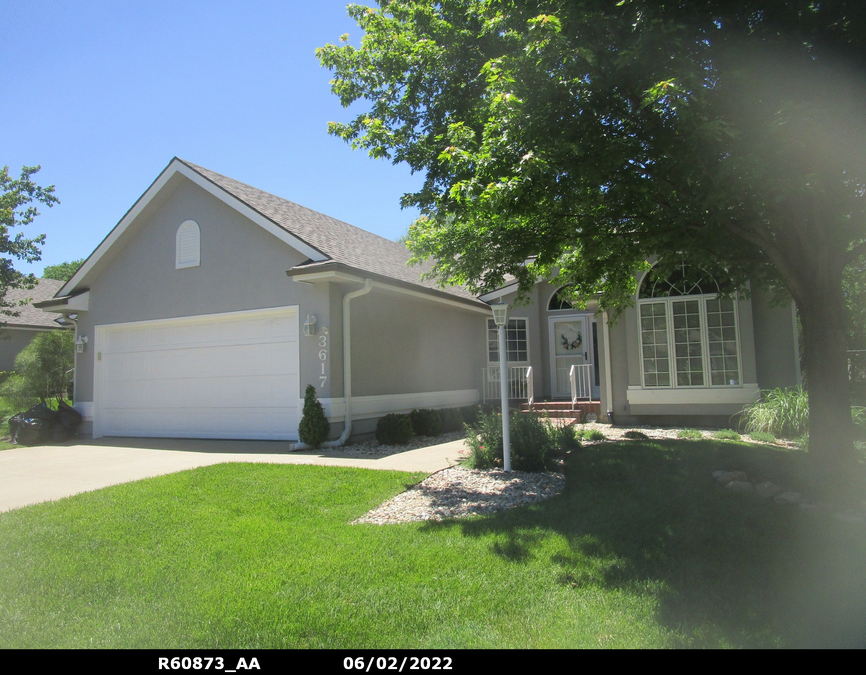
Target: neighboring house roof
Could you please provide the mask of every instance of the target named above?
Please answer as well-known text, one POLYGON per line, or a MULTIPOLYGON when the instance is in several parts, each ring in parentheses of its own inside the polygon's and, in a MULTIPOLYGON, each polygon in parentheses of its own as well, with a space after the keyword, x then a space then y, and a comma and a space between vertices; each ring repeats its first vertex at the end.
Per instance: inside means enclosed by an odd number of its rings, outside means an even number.
POLYGON ((432 264, 428 262, 413 266, 407 264, 411 255, 405 246, 362 229, 194 164, 185 160, 178 159, 183 163, 280 227, 316 249, 329 259, 325 261, 311 261, 300 266, 306 268, 324 266, 331 262, 340 263, 359 271, 364 271, 385 277, 439 291, 465 299, 475 300, 475 296, 462 287, 456 286, 441 288, 432 280, 422 280, 421 276, 432 268, 432 264))
POLYGON ((34 302, 50 300, 63 286, 65 282, 48 279, 38 279, 35 287, 31 289, 19 288, 14 288, 7 290, 4 299, 7 304, 17 305, 21 301, 25 301, 26 305, 3 308, 8 310, 18 312, 18 316, 12 316, 0 315, 0 323, 3 327, 24 328, 57 328, 61 327, 54 321, 62 314, 45 312, 33 306, 34 302))

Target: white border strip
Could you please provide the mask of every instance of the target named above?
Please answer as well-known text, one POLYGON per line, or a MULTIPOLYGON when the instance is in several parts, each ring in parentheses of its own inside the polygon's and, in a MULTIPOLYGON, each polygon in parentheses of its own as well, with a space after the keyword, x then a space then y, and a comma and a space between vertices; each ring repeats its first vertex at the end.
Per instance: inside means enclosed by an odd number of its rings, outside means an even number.
MULTIPOLYGON (((424 392, 405 394, 352 397, 352 418, 356 420, 376 418, 390 413, 406 414, 417 408, 442 408, 461 407, 480 403, 480 395, 477 389, 424 392)), ((335 422, 342 422, 345 414, 345 399, 341 397, 319 399, 330 421, 335 422)), ((304 408, 302 399, 300 409, 304 408)))
POLYGON ((699 404, 746 404, 755 401, 759 394, 758 384, 745 384, 740 387, 663 389, 647 389, 631 386, 627 391, 627 398, 630 405, 676 405, 699 404))

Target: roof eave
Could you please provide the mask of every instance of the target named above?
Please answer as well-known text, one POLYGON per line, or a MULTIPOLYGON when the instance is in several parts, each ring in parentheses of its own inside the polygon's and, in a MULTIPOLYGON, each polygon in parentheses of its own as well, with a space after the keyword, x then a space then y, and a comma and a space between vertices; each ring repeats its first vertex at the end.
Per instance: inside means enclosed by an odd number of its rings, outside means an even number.
POLYGON ((438 289, 431 288, 396 279, 350 266, 344 263, 334 261, 305 266, 301 265, 287 270, 286 274, 297 281, 314 283, 319 282, 335 282, 362 283, 367 279, 372 280, 375 285, 401 291, 458 306, 467 309, 487 313, 491 312, 489 306, 485 303, 475 299, 463 298, 438 289))

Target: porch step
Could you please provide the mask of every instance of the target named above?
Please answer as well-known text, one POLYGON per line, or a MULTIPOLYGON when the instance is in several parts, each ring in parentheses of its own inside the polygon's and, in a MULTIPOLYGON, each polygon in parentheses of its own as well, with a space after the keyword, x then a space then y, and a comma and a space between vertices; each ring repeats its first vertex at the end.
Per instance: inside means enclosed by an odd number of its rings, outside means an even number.
POLYGON ((574 404, 569 401, 551 401, 547 402, 536 402, 531 405, 525 403, 521 405, 521 411, 527 411, 531 410, 541 414, 547 414, 548 417, 553 418, 565 419, 572 418, 581 422, 585 420, 587 414, 594 413, 599 419, 601 416, 600 401, 580 401, 574 404))

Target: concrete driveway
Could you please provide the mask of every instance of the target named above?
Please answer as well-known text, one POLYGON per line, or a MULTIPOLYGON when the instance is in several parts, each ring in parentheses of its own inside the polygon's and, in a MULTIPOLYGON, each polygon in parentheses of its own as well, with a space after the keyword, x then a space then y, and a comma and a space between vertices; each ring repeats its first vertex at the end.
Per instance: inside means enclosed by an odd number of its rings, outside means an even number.
POLYGON ((230 462, 261 462, 291 464, 310 464, 431 473, 455 464, 463 447, 462 440, 427 447, 379 458, 368 458, 331 452, 287 452, 288 443, 261 441, 158 439, 126 439, 112 438, 75 444, 26 447, 0 451, 0 512, 118 484, 209 465, 230 462))

